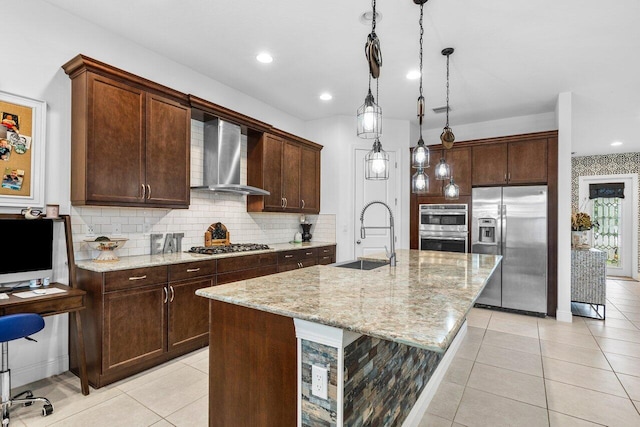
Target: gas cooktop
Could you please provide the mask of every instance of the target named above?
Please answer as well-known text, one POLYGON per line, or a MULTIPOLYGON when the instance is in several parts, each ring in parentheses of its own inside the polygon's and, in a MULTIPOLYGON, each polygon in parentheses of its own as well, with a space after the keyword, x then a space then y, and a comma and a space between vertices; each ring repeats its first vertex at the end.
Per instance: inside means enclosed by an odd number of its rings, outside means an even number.
POLYGON ((244 244, 235 244, 219 246, 198 246, 192 247, 188 252, 192 253, 209 254, 209 255, 216 254, 243 252, 261 250, 265 250, 270 249, 268 245, 262 244, 258 244, 246 243, 244 244))

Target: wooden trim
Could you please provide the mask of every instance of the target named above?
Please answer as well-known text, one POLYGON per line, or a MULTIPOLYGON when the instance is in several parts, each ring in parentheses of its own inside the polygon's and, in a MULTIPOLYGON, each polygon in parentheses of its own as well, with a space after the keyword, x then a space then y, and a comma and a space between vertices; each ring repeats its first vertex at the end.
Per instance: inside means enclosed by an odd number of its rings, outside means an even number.
POLYGON ((271 133, 286 139, 290 140, 317 150, 322 150, 323 146, 306 139, 276 128, 272 128, 270 132, 271 133))
POLYGON ((188 99, 192 109, 192 118, 201 121, 207 121, 214 118, 220 118, 244 127, 262 132, 271 132, 273 128, 270 124, 258 120, 251 117, 198 97, 189 93, 188 99))
MULTIPOLYGON (((557 138, 558 134, 558 130, 546 131, 541 132, 512 135, 480 139, 461 141, 455 141, 454 148, 472 146, 479 144, 490 144, 497 143, 516 142, 514 141, 521 142, 530 139, 557 138)), ((433 144, 428 146, 430 149, 435 148, 442 148, 442 144, 433 144)))
POLYGON ((72 80, 84 72, 89 71, 112 78, 127 84, 133 84, 141 87, 148 91, 155 92, 171 98, 184 105, 189 105, 189 100, 188 95, 168 87, 99 61, 82 54, 78 54, 62 66, 63 70, 72 80))
POLYGON ((548 160, 547 164, 548 188, 548 216, 547 221, 548 225, 547 236, 548 245, 547 264, 547 315, 555 317, 557 308, 557 254, 558 246, 557 242, 558 236, 558 139, 557 135, 548 138, 548 160))

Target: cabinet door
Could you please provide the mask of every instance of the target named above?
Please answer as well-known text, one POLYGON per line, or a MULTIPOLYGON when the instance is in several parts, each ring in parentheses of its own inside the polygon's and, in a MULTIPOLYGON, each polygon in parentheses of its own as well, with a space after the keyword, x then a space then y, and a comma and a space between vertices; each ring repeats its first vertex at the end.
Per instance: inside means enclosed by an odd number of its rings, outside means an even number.
POLYGON ((178 103, 156 95, 148 94, 146 108, 146 175, 145 202, 163 206, 188 207, 190 195, 190 109, 178 103))
POLYGON ((300 187, 301 179, 301 146, 284 140, 283 147, 282 180, 283 188, 283 196, 285 199, 285 210, 290 210, 299 212, 301 208, 300 187))
MULTIPOLYGON (((450 150, 445 150, 445 158, 451 169, 455 183, 459 186, 460 195, 471 195, 471 148, 455 148, 450 150)), ((445 180, 445 185, 448 184, 445 180)))
POLYGON ((213 277, 180 282, 171 282, 169 285, 169 314, 168 347, 169 351, 175 350, 179 350, 183 347, 190 347, 197 348, 200 344, 208 340, 208 329, 209 325, 208 310, 208 299, 194 294, 197 289, 213 286, 213 277))
POLYGON ((88 73, 87 82, 88 92, 86 164, 72 165, 72 167, 82 167, 86 170, 77 176, 86 176, 86 188, 85 201, 89 204, 93 202, 120 203, 142 203, 142 186, 144 182, 144 93, 140 90, 102 76, 88 73))
POLYGON ((543 183, 547 183, 547 138, 535 140, 514 142, 509 144, 508 153, 508 180, 509 184, 529 183, 527 184, 543 183))
POLYGON ((283 149, 283 141, 279 138, 265 134, 263 137, 263 169, 264 189, 272 193, 268 196, 264 196, 264 209, 279 210, 283 210, 282 175, 283 149))
POLYGON ((506 184, 507 180, 507 143, 500 143, 498 144, 489 144, 482 146, 472 147, 472 186, 493 185, 499 185, 506 184))
POLYGON ((313 213, 318 214, 320 210, 320 151, 304 147, 301 147, 301 167, 300 188, 301 208, 303 213, 313 213))
POLYGON ((166 304, 167 296, 166 285, 155 285, 153 286, 124 291, 111 292, 104 294, 104 317, 102 351, 103 355, 102 364, 102 370, 105 375, 109 370, 125 368, 162 355, 166 350, 166 304))

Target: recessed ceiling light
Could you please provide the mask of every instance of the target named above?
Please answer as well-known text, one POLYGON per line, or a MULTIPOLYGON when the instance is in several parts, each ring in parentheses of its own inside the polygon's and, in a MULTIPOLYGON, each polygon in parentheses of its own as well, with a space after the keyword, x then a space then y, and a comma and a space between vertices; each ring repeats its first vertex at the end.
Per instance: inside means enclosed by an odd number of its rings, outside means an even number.
POLYGON ((327 101, 332 99, 332 95, 329 93, 325 92, 320 95, 320 99, 324 101, 327 101))
POLYGON ((619 146, 623 145, 623 143, 619 141, 617 141, 610 144, 612 146, 619 146))
MULTIPOLYGON (((365 25, 370 26, 372 21, 373 16, 373 12, 371 11, 366 11, 360 15, 360 22, 365 25)), ((379 23, 382 19, 382 15, 378 12, 376 10, 376 23, 379 23)))
POLYGON ((270 63, 273 61, 273 57, 268 53, 265 52, 258 54, 256 57, 257 60, 262 63, 270 63))
POLYGON ((416 70, 412 70, 407 73, 406 78, 410 80, 414 80, 419 79, 420 75, 420 71, 416 70))

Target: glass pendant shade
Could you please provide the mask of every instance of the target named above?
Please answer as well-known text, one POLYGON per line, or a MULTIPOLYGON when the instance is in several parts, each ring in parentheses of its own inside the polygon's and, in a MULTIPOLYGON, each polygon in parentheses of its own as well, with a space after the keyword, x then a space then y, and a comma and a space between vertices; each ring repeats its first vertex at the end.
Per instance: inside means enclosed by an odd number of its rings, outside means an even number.
POLYGON ((377 138, 374 143, 371 151, 369 151, 365 157, 365 178, 369 180, 385 180, 389 178, 389 155, 382 148, 381 142, 377 138))
POLYGON ((449 165, 446 163, 444 158, 441 158, 439 162, 436 166, 434 172, 436 180, 446 180, 450 178, 451 177, 449 165))
POLYGON ((445 199, 451 200, 460 198, 459 197, 459 186, 455 183, 453 178, 451 178, 449 184, 448 183, 445 187, 444 192, 445 199))
POLYGON ((428 148, 424 143, 421 137, 417 145, 412 152, 412 168, 425 168, 430 166, 430 153, 428 148))
POLYGON ((381 108, 375 101, 370 89, 365 99, 364 104, 359 107, 357 111, 357 135, 362 138, 369 139, 379 138, 382 134, 382 113, 381 108))
POLYGON ((428 194, 429 190, 429 179, 422 168, 419 168, 416 172, 412 177, 412 193, 417 194, 428 194))

